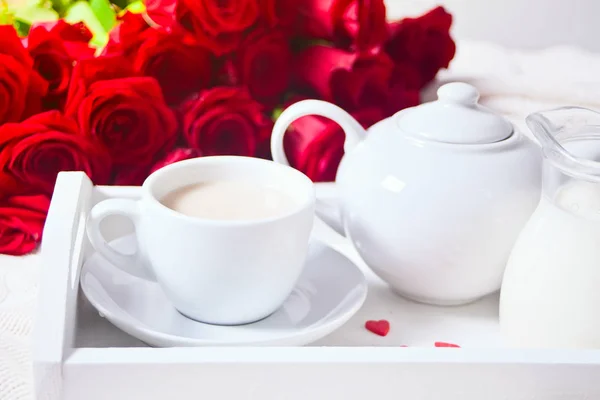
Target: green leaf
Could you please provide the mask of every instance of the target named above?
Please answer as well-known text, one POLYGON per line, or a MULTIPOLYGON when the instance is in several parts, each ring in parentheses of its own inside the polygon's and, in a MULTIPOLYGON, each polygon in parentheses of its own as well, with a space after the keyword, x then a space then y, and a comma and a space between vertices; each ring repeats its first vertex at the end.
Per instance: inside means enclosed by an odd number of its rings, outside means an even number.
POLYGON ((135 1, 128 5, 125 9, 126 10, 131 12, 132 13, 142 14, 147 10, 143 1, 135 1))
POLYGON ((272 112, 271 117, 273 121, 276 121, 282 113, 284 109, 282 108, 284 107, 276 107, 272 112))
POLYGON ((110 0, 110 1, 115 9, 118 11, 116 12, 122 12, 122 10, 126 8, 131 1, 129 0, 110 0))
POLYGON ((15 14, 14 9, 18 8, 19 5, 23 6, 23 4, 28 5, 28 3, 16 4, 14 2, 9 5, 6 0, 0 0, 0 25, 12 25, 15 29, 20 37, 24 37, 28 35, 31 25, 29 22, 25 21, 15 18, 15 14))
POLYGON ((8 8, 8 6, 0 1, 0 25, 9 25, 13 24, 14 19, 14 15, 13 14, 8 8))
POLYGON ((13 25, 17 31, 19 35, 19 36, 24 37, 28 35, 31 27, 31 24, 27 23, 27 22, 16 19, 13 21, 13 25))
POLYGON ((116 14, 111 4, 108 0, 90 0, 90 6, 94 14, 105 30, 106 32, 110 32, 116 23, 116 14))
POLYGON ((89 28, 93 35, 93 37, 90 43, 97 47, 104 47, 108 42, 108 31, 97 18, 89 3, 86 1, 77 1, 70 6, 64 17, 65 21, 73 24, 79 22, 84 22, 87 27, 89 28))
POLYGON ((50 4, 51 3, 54 10, 62 17, 66 11, 66 10, 71 2, 70 0, 50 0, 50 4))
POLYGON ((27 24, 31 25, 35 23, 42 22, 56 21, 59 17, 57 12, 50 8, 45 7, 35 4, 31 4, 23 7, 17 7, 14 11, 14 18, 27 24))

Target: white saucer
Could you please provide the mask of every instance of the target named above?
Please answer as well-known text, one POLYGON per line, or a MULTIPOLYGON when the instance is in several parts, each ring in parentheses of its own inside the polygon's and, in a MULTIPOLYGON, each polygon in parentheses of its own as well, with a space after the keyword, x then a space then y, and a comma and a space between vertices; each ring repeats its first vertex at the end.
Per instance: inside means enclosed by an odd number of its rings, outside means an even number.
MULTIPOLYGON (((293 292, 280 309, 267 318, 252 324, 237 326, 220 326, 205 324, 184 317, 172 306, 157 283, 142 280, 119 270, 97 253, 88 258, 82 269, 80 282, 82 290, 92 305, 106 318, 117 327, 151 346, 162 347, 187 346, 298 346, 308 344, 327 335, 344 324, 360 309, 367 296, 367 282, 360 269, 344 256, 318 241, 312 241, 305 268, 293 292)), ((136 247, 134 235, 130 235, 114 241, 110 244, 121 252, 130 253, 136 247)))

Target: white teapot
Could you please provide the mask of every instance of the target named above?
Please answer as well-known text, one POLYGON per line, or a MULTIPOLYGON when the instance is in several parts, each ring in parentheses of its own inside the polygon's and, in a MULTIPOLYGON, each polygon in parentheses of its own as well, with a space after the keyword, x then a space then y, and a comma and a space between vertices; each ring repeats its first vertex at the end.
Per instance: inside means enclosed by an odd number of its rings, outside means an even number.
POLYGON ((283 137, 288 127, 295 119, 308 115, 317 115, 329 118, 339 123, 346 135, 344 156, 337 172, 336 183, 344 232, 368 266, 398 294, 420 302, 441 305, 456 305, 471 302, 499 289, 508 257, 518 235, 537 205, 541 189, 541 150, 535 143, 517 131, 510 122, 478 104, 479 94, 474 86, 457 82, 444 85, 438 91, 438 100, 400 111, 393 116, 374 125, 367 131, 343 109, 324 101, 306 100, 293 104, 280 115, 274 127, 271 145, 274 162, 288 164, 283 145, 283 137))

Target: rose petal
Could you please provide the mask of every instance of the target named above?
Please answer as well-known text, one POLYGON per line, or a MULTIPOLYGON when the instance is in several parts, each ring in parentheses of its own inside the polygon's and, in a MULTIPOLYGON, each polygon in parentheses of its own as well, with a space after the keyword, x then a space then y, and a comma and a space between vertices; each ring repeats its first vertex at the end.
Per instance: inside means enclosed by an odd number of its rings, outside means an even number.
POLYGON ((34 250, 37 246, 41 239, 45 217, 50 203, 49 197, 41 195, 33 195, 31 196, 16 196, 0 198, 0 253, 12 255, 24 255, 34 250))
POLYGON ((274 105, 280 102, 281 96, 289 86, 292 64, 292 54, 288 37, 280 30, 256 30, 251 33, 242 44, 235 60, 236 76, 240 76, 239 83, 247 85, 252 96, 266 105, 274 105))
POLYGON ((151 173, 157 170, 173 163, 185 160, 195 158, 203 156, 202 155, 201 151, 197 149, 187 148, 178 148, 168 153, 163 159, 162 159, 157 162, 152 168, 150 172, 151 173))
POLYGON ((14 58, 16 62, 17 62, 27 69, 31 69, 33 62, 21 42, 15 29, 10 25, 0 25, 0 54, 8 55, 14 58))
MULTIPOLYGON (((345 138, 343 131, 339 125, 331 120, 316 116, 308 116, 296 120, 292 125, 291 129, 284 138, 284 146, 288 155, 291 165, 304 173, 315 182, 330 182, 335 180, 338 167, 344 153, 343 145, 345 138)), ((352 114, 366 129, 383 118, 383 111, 377 108, 366 108, 352 114)))
POLYGON ((133 76, 134 72, 131 64, 118 55, 111 55, 79 60, 73 70, 65 107, 65 113, 70 116, 76 116, 80 104, 85 96, 90 86, 94 83, 99 81, 123 78, 133 76))
POLYGON ((0 107, 0 124, 17 121, 20 119, 25 109, 26 99, 29 83, 29 78, 27 74, 23 74, 19 72, 22 67, 16 60, 10 57, 0 54, 0 107))
POLYGON ((352 66, 356 60, 358 55, 343 50, 321 45, 316 45, 308 48, 299 54, 295 62, 296 66, 296 85, 301 86, 308 85, 321 98, 327 101, 333 101, 333 95, 330 82, 331 76, 336 70, 351 70, 352 66))
POLYGON ((188 146, 201 150, 204 155, 224 154, 256 155, 260 145, 267 138, 272 127, 272 121, 263 114, 262 106, 251 98, 247 91, 239 88, 221 87, 217 87, 201 92, 198 97, 185 102, 182 108, 183 120, 183 134, 188 146))
POLYGON ((48 193, 52 192, 57 173, 64 170, 83 171, 96 183, 105 183, 110 169, 110 162, 102 147, 90 141, 84 136, 75 134, 72 120, 55 111, 39 114, 20 123, 7 124, 0 126, 0 160, 3 160, 2 180, 10 183, 11 179, 20 182, 21 190, 30 190, 34 188, 48 193))
POLYGON ((176 140, 178 125, 176 117, 172 110, 165 104, 160 87, 154 78, 146 77, 129 77, 125 78, 97 81, 91 84, 85 92, 80 94, 81 99, 77 106, 67 103, 67 112, 73 113, 79 125, 81 134, 103 144, 105 149, 109 152, 115 165, 141 165, 149 167, 158 154, 173 146, 176 140))
POLYGON ((436 347, 454 348, 459 348, 461 347, 455 344, 443 342, 435 342, 434 345, 436 347))
POLYGON ((187 34, 180 31, 174 32, 156 29, 149 29, 142 35, 143 40, 139 45, 135 53, 133 62, 134 68, 138 74, 154 77, 159 83, 168 104, 178 104, 191 94, 208 86, 212 78, 212 58, 210 53, 196 42, 187 34))
POLYGON ((406 86, 412 89, 419 89, 432 80, 440 69, 448 67, 456 52, 456 46, 449 33, 452 22, 452 15, 446 12, 443 7, 437 7, 419 18, 407 18, 389 25, 389 38, 383 47, 385 51, 404 72, 412 70, 404 80, 406 86))
MULTIPOLYGON (((199 2, 195 0, 180 0, 176 2, 174 15, 181 26, 193 33, 201 45, 209 49, 219 57, 235 49, 239 44, 243 37, 244 32, 256 22, 260 14, 259 3, 255 0, 238 0, 234 2, 224 2, 220 0, 207 0, 199 2)), ((165 10, 172 8, 172 0, 164 0, 162 1, 152 1, 149 14, 154 21, 161 20, 167 23, 167 26, 172 26, 172 22, 164 18, 165 10), (158 12, 154 10, 163 10, 158 12)))

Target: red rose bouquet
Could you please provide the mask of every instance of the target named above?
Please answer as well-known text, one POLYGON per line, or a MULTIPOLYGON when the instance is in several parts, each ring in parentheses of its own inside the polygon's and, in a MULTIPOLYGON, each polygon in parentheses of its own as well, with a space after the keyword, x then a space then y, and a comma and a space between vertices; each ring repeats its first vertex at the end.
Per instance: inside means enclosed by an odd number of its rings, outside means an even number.
MULTIPOLYGON (((319 98, 343 107, 367 127, 405 107, 419 104, 419 91, 454 58, 455 45, 449 33, 452 17, 441 6, 420 17, 387 22, 384 0, 149 0, 131 3, 127 0, 61 0, 13 8, 0 1, 0 253, 19 255, 32 251, 39 241, 57 173, 70 170, 84 171, 96 184, 138 185, 154 170, 182 159, 214 155, 238 155, 270 158, 269 143, 273 121, 283 108, 303 98, 319 98)), ((311 115, 295 122, 286 136, 286 150, 292 164, 315 181, 333 181, 343 153, 343 132, 334 122, 311 115)))

